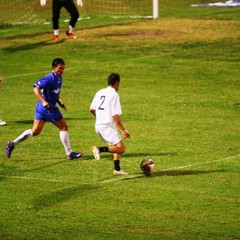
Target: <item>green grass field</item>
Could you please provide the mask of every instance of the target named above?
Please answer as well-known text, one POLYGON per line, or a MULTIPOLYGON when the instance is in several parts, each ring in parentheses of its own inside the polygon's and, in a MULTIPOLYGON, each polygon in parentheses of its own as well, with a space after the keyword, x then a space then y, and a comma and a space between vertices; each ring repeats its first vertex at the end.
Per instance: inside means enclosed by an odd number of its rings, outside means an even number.
POLYGON ((59 42, 52 42, 51 25, 36 25, 0 27, 0 69, 6 81, 0 87, 0 118, 8 123, 0 128, 0 176, 1 184, 0 239, 47 239, 126 240, 180 239, 199 240, 208 239, 227 240, 240 239, 239 225, 240 207, 239 194, 240 148, 240 98, 239 94, 240 86, 239 72, 240 66, 240 8, 191 8, 190 4, 204 1, 177 1, 171 6, 167 0, 162 0, 160 4, 160 18, 156 20, 117 20, 95 19, 79 22, 75 32, 78 38, 74 41, 67 39, 64 35, 66 23, 61 24, 61 33, 59 42), (41 135, 20 144, 13 152, 11 159, 7 159, 5 155, 6 142, 15 138, 25 130, 31 128, 36 100, 31 88, 35 81, 51 71, 51 62, 54 57, 63 57, 67 65, 63 77, 62 98, 68 109, 64 116, 68 123, 72 149, 85 152, 83 158, 77 161, 67 161, 60 141, 58 131, 51 123, 46 125, 41 135), (94 160, 90 150, 90 146, 104 144, 94 132, 94 119, 89 112, 89 105, 96 91, 106 86, 106 79, 110 72, 119 72, 121 76, 121 86, 119 91, 123 110, 122 121, 131 134, 131 139, 124 140, 127 149, 121 160, 122 168, 130 174, 123 177, 112 177, 113 163, 111 154, 103 154, 100 161, 94 160), (144 158, 152 158, 155 164, 153 173, 148 177, 141 172, 139 165, 144 158))

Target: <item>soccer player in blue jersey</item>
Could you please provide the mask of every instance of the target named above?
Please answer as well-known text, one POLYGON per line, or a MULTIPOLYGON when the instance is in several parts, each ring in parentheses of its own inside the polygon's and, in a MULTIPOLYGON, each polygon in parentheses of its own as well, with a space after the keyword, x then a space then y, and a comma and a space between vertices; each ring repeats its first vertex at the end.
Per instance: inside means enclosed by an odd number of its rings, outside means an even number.
POLYGON ((68 126, 66 122, 61 113, 56 105, 57 102, 60 107, 66 110, 66 106, 62 102, 60 97, 60 93, 62 84, 62 74, 64 73, 65 65, 64 60, 60 58, 55 58, 52 63, 52 67, 53 71, 44 77, 39 80, 35 82, 33 90, 38 100, 35 111, 35 116, 33 124, 32 129, 25 130, 22 134, 12 141, 8 141, 6 149, 6 154, 9 159, 13 150, 19 143, 32 137, 40 134, 46 122, 52 122, 60 131, 60 139, 63 145, 68 159, 70 160, 79 158, 84 154, 81 152, 75 152, 71 149, 68 131, 68 126))

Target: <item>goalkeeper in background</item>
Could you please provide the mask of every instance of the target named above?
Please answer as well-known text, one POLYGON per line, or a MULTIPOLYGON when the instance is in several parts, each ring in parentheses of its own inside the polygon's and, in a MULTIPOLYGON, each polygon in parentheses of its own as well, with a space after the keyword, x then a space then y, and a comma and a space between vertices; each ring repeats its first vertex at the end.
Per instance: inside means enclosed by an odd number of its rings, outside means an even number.
MULTIPOLYGON (((58 40, 59 34, 59 24, 60 12, 63 7, 65 8, 70 15, 71 17, 68 28, 66 31, 66 35, 71 39, 76 39, 76 36, 74 36, 73 31, 73 30, 80 15, 79 16, 79 12, 73 0, 52 0, 52 13, 53 33, 53 39, 54 41, 58 40)), ((41 6, 47 5, 46 4, 46 0, 40 0, 40 2, 41 6)), ((77 5, 82 7, 82 0, 77 0, 77 5)))

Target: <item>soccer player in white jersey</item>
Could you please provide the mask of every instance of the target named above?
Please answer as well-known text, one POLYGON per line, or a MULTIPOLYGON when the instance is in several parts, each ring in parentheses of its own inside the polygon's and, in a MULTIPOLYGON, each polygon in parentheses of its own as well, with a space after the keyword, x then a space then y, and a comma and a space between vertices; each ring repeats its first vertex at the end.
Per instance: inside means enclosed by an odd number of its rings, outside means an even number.
POLYGON ((96 160, 100 160, 100 152, 109 152, 113 154, 114 162, 114 168, 113 175, 126 175, 127 173, 122 170, 120 166, 120 160, 121 154, 125 153, 125 147, 120 135, 115 125, 117 125, 120 130, 125 138, 130 138, 129 132, 125 129, 123 124, 121 121, 120 116, 122 113, 119 95, 117 92, 119 88, 120 84, 120 75, 117 73, 111 73, 108 78, 108 87, 102 89, 97 92, 90 106, 90 112, 96 117, 95 128, 96 131, 103 140, 109 146, 99 147, 93 146, 92 151, 96 160))
POLYGON ((38 100, 36 105, 35 114, 33 125, 31 129, 26 130, 19 136, 13 141, 8 141, 6 149, 6 154, 9 159, 12 152, 17 145, 23 141, 33 137, 40 134, 46 122, 52 122, 60 131, 60 139, 63 145, 68 159, 70 160, 79 158, 84 154, 81 152, 75 152, 71 150, 70 143, 68 132, 68 126, 66 122, 61 113, 56 105, 57 102, 60 107, 66 110, 66 106, 62 102, 60 97, 60 93, 62 84, 62 75, 64 72, 65 67, 65 63, 63 59, 59 58, 55 58, 52 63, 53 71, 41 79, 37 80, 33 86, 33 90, 38 100))

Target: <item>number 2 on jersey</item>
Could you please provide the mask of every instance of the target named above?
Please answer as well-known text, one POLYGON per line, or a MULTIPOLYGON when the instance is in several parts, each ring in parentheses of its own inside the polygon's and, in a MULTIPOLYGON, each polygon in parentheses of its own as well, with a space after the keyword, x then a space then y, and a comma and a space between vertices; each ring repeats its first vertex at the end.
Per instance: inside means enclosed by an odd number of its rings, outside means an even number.
POLYGON ((102 101, 99 107, 97 108, 100 110, 104 110, 104 108, 102 106, 105 100, 105 96, 101 96, 101 98, 100 98, 102 101))

